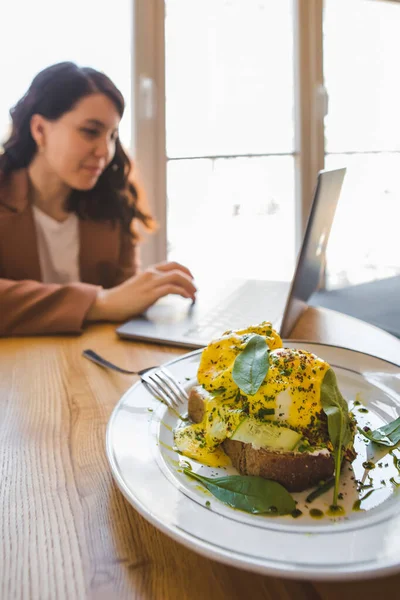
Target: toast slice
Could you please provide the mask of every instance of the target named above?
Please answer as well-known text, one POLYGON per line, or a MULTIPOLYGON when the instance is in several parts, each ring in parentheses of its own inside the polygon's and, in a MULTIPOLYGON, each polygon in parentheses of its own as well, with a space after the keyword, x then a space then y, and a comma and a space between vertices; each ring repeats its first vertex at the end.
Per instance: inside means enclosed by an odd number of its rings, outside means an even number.
MULTIPOLYGON (((330 478, 334 472, 334 460, 332 454, 313 452, 315 453, 270 450, 266 448, 256 448, 251 444, 226 438, 221 447, 230 458, 234 467, 243 475, 253 475, 276 481, 283 485, 290 492, 302 491, 317 484, 321 481, 330 478)), ((190 419, 195 423, 199 423, 203 420, 205 413, 205 404, 208 394, 201 386, 196 386, 190 390, 189 396, 188 411, 190 419)))

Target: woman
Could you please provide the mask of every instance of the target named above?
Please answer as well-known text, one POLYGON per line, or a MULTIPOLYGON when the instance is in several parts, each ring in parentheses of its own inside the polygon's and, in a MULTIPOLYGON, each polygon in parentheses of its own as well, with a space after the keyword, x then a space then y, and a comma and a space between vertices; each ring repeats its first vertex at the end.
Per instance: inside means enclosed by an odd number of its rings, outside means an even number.
POLYGON ((48 334, 62 332, 80 332, 85 323, 93 321, 121 321, 141 313, 161 297, 171 293, 194 299, 196 291, 190 271, 177 263, 162 263, 138 273, 137 222, 151 230, 154 221, 143 209, 135 186, 131 180, 131 164, 118 139, 118 126, 124 110, 124 98, 107 76, 93 69, 77 67, 74 63, 65 62, 51 66, 37 75, 25 95, 12 110, 12 130, 0 158, 0 335, 48 334))

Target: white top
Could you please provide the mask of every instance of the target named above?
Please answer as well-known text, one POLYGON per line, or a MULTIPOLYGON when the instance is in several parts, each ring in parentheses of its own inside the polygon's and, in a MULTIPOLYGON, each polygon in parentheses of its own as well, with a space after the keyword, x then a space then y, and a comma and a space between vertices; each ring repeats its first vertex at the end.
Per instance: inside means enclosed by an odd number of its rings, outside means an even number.
POLYGON ((33 205, 33 212, 36 229, 39 257, 42 279, 43 283, 54 283, 63 284, 80 281, 79 260, 79 222, 78 218, 74 213, 70 213, 65 221, 59 222, 46 214, 33 205))

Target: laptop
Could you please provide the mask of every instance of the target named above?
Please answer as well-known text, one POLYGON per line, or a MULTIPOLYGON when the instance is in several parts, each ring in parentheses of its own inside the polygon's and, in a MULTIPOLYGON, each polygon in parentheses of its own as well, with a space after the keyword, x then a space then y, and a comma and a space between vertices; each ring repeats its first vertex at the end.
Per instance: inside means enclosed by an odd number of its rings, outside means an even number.
POLYGON ((194 349, 201 348, 208 344, 211 339, 220 336, 227 330, 243 328, 266 321, 271 321, 283 339, 288 339, 292 330, 300 316, 306 308, 309 298, 318 289, 325 262, 325 252, 342 186, 346 168, 319 172, 313 200, 305 232, 293 277, 291 282, 239 279, 221 283, 216 292, 214 286, 206 286, 205 293, 200 288, 195 303, 181 299, 163 299, 148 309, 144 315, 130 320, 117 328, 116 333, 122 338, 165 344, 194 349), (210 294, 211 287, 214 293, 210 294))

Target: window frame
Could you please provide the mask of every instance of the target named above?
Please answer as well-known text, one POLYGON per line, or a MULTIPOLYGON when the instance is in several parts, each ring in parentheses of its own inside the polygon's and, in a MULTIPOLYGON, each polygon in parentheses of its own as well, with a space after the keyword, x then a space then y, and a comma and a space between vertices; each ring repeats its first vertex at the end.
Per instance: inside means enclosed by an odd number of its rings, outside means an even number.
MULTIPOLYGON (((157 235, 150 237, 142 250, 143 267, 165 260, 167 256, 167 206, 166 179, 167 173, 165 103, 165 0, 133 0, 132 85, 133 110, 132 127, 133 153, 145 188, 150 207, 159 224, 157 235)), ((322 36, 323 14, 323 0, 292 0, 294 20, 294 69, 295 101, 295 146, 293 154, 295 161, 295 248, 297 253, 305 229, 318 171, 324 168, 324 120, 326 97, 323 85, 322 36)))
POLYGON ((133 0, 132 55, 132 152, 151 212, 155 215, 159 227, 156 234, 147 238, 141 249, 141 266, 145 267, 165 260, 167 255, 166 188, 166 132, 165 109, 165 69, 164 0, 133 0))

